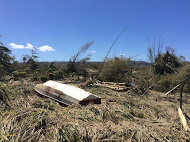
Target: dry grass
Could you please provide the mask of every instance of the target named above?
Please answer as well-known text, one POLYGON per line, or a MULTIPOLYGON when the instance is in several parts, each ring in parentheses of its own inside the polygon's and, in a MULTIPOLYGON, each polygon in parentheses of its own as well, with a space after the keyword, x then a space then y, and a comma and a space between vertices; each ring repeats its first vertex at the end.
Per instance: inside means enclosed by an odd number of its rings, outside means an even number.
MULTIPOLYGON (((7 85, 9 92, 10 103, 11 109, 1 109, 0 122, 0 141, 87 141, 139 141, 137 142, 146 141, 184 141, 189 140, 189 133, 184 131, 177 115, 178 97, 171 94, 168 98, 164 97, 162 93, 153 92, 149 92, 149 95, 145 96, 140 96, 129 91, 127 92, 116 92, 108 89, 100 88, 87 88, 87 90, 102 97, 102 104, 96 105, 91 104, 87 106, 73 105, 67 107, 63 107, 59 104, 49 99, 38 96, 33 90, 34 83, 26 83, 24 82, 16 85, 14 84, 7 85), (176 99, 167 99, 171 97, 176 99)), ((185 113, 190 114, 190 106, 186 100, 184 107, 185 113)))

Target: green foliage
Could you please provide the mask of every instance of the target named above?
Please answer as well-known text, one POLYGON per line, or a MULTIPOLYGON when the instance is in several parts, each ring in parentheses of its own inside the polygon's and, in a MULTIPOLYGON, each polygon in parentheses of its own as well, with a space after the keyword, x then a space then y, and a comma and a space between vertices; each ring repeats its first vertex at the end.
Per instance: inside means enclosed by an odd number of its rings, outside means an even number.
POLYGON ((167 77, 163 79, 158 81, 157 84, 156 88, 154 88, 160 91, 158 92, 164 92, 170 89, 171 87, 171 82, 167 77))
POLYGON ((1 43, 0 46, 0 64, 2 64, 4 66, 9 66, 10 64, 11 57, 10 56, 11 51, 1 43))
POLYGON ((4 76, 8 73, 3 65, 0 65, 0 78, 4 76))
MULTIPOLYGON (((185 78, 187 75, 190 76, 190 64, 188 63, 183 63, 181 67, 176 70, 177 71, 172 74, 167 73, 169 74, 160 75, 156 76, 152 81, 152 85, 153 83, 155 87, 154 89, 160 92, 166 92, 173 88, 174 87, 179 84, 182 84, 183 83, 185 78)), ((189 79, 184 87, 184 92, 185 92, 189 93, 190 91, 190 81, 189 79)))
POLYGON ((13 76, 16 78, 24 78, 28 75, 27 74, 26 72, 15 70, 17 71, 12 72, 13 76))
POLYGON ((4 76, 6 74, 10 71, 11 63, 10 64, 11 58, 10 53, 11 55, 11 50, 10 50, 6 47, 4 46, 2 42, 0 42, 0 70, 1 72, 0 77, 4 76))
POLYGON ((42 82, 45 82, 49 80, 48 76, 42 74, 41 76, 40 74, 40 78, 42 82))
POLYGON ((184 58, 182 55, 179 59, 175 54, 175 50, 169 47, 166 47, 166 51, 164 54, 162 51, 163 47, 163 43, 159 39, 157 43, 156 42, 155 38, 152 42, 153 43, 149 43, 148 53, 147 55, 150 61, 153 65, 153 71, 155 74, 159 74, 163 75, 164 73, 168 73, 170 74, 175 72, 176 68, 180 67, 181 66, 180 59, 183 60, 184 58))
POLYGON ((64 75, 63 75, 62 71, 58 69, 54 63, 49 63, 45 64, 42 68, 42 73, 41 77, 42 81, 52 80, 56 80, 54 79, 58 80, 62 78, 63 78, 64 75))
POLYGON ((35 71, 39 68, 39 64, 32 58, 31 58, 26 62, 29 64, 31 71, 35 71))
POLYGON ((130 60, 126 58, 122 57, 118 58, 120 57, 116 57, 108 59, 106 63, 104 65, 100 74, 100 79, 104 81, 123 82, 128 80, 127 79, 127 78, 130 74, 131 76, 131 67, 129 65, 130 60))
POLYGON ((99 67, 97 64, 93 63, 91 63, 90 66, 91 69, 96 69, 96 71, 99 67))
POLYGON ((166 53, 162 54, 158 54, 155 60, 155 62, 153 66, 153 70, 155 74, 173 73, 175 72, 176 68, 180 67, 181 65, 181 64, 178 57, 174 54, 174 50, 170 48, 167 48, 166 51, 166 53))
POLYGON ((11 80, 12 78, 12 76, 7 75, 3 77, 3 82, 7 82, 11 80))

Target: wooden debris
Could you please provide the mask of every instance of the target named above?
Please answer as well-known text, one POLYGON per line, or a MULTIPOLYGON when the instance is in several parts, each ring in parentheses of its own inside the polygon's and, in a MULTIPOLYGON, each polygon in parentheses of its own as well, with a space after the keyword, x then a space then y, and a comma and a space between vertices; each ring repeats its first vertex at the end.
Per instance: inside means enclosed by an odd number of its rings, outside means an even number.
POLYGON ((181 87, 180 96, 180 105, 179 103, 180 107, 178 109, 178 113, 181 120, 183 126, 185 130, 186 131, 190 131, 190 129, 188 125, 185 117, 182 111, 182 106, 183 100, 182 102, 183 98, 183 94, 182 96, 184 86, 188 79, 189 79, 189 75, 188 77, 187 75, 181 87))
POLYGON ((179 84, 173 88, 164 95, 166 96, 176 89, 181 85, 179 84))
POLYGON ((91 85, 93 83, 90 79, 86 81, 86 82, 78 84, 79 85, 75 85, 78 86, 80 88, 84 88, 91 85))
POLYGON ((188 125, 185 117, 180 107, 178 109, 178 113, 181 120, 183 126, 185 130, 186 131, 190 131, 190 129, 188 125))
POLYGON ((111 89, 115 91, 124 91, 131 90, 136 93, 138 94, 142 94, 140 95, 144 94, 145 91, 144 88, 140 88, 137 86, 131 86, 126 83, 121 83, 107 82, 97 82, 99 83, 94 83, 93 86, 103 87, 111 89))
POLYGON ((124 83, 121 83, 109 82, 102 82, 102 84, 117 85, 119 85, 124 86, 128 84, 124 83))
POLYGON ((121 83, 107 82, 100 82, 102 83, 98 83, 92 84, 95 86, 108 88, 116 91, 125 91, 131 89, 131 87, 128 87, 126 83, 121 83))

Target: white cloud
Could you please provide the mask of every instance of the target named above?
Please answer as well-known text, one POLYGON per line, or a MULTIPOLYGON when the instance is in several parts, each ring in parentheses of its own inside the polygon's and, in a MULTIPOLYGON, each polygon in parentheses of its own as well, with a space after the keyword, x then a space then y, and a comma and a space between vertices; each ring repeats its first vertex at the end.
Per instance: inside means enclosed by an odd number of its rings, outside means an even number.
MULTIPOLYGON (((14 43, 10 43, 9 46, 10 46, 14 49, 33 49, 34 47, 32 44, 28 43, 27 42, 26 46, 22 45, 18 45, 14 43)), ((43 45, 45 46, 42 46, 38 48, 35 49, 39 49, 38 50, 43 52, 50 51, 55 51, 53 48, 47 45, 43 45)))
POLYGON ((96 53, 96 51, 94 50, 90 51, 87 52, 91 53, 96 53))
POLYGON ((43 52, 50 51, 55 51, 53 48, 47 45, 45 45, 38 48, 38 49, 43 52))
POLYGON ((24 48, 30 49, 33 49, 34 46, 29 43, 26 44, 28 45, 24 48))
POLYGON ((11 43, 8 45, 15 49, 24 49, 25 48, 24 45, 18 45, 14 43, 11 43))

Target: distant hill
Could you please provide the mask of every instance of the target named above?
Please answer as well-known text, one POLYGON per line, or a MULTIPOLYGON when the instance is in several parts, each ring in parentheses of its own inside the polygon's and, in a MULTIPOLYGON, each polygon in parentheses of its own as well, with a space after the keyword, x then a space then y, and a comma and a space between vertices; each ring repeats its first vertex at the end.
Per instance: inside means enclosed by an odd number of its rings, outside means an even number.
MULTIPOLYGON (((138 66, 151 66, 151 63, 144 61, 133 61, 132 60, 131 65, 138 66)), ((68 61, 52 61, 57 65, 67 65, 68 63, 68 61)), ((103 62, 97 61, 91 61, 93 62, 88 62, 86 63, 98 65, 102 65, 103 62)), ((48 63, 50 62, 38 62, 42 64, 48 63)))

